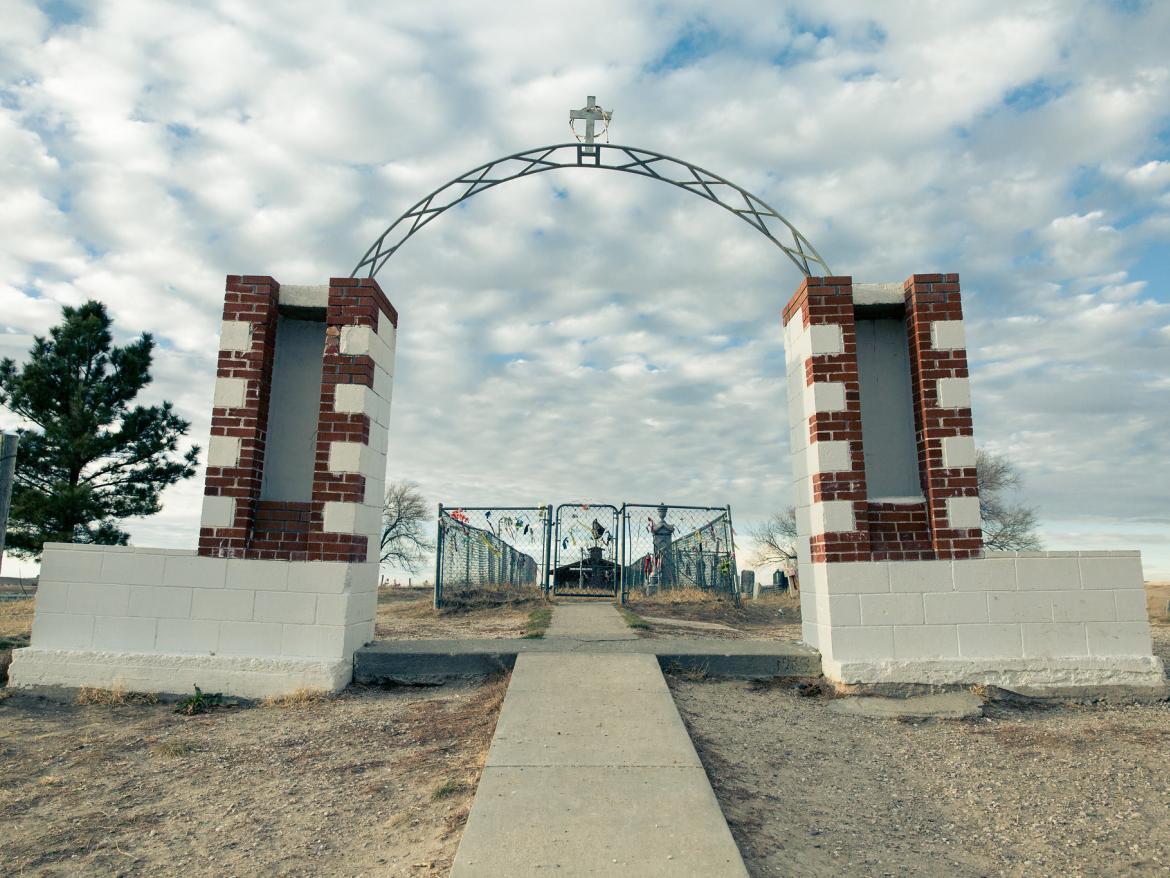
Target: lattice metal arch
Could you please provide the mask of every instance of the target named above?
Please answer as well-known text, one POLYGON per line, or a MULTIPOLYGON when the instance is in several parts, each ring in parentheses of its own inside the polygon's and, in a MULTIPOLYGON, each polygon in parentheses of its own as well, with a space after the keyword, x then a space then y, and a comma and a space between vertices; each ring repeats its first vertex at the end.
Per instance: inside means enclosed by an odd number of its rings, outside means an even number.
POLYGON ((355 267, 350 276, 375 277, 392 255, 413 235, 448 209, 481 192, 505 182, 561 168, 578 167, 621 171, 666 182, 711 201, 738 216, 779 247, 806 277, 814 274, 813 266, 819 266, 825 276, 833 274, 828 265, 804 235, 779 213, 757 196, 720 176, 683 160, 639 148, 609 144, 586 144, 573 143, 547 146, 503 157, 468 171, 423 198, 402 215, 378 237, 355 267))

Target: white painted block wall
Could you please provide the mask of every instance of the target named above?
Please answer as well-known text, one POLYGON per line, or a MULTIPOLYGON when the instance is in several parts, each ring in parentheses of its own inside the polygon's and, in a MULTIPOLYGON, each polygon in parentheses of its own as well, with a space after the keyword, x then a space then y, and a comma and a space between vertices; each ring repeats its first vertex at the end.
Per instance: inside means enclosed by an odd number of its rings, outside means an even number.
POLYGON ((863 562, 812 565, 813 590, 817 597, 818 624, 827 632, 819 644, 827 676, 847 682, 986 683, 1010 688, 1113 685, 1164 688, 1163 668, 1152 651, 1139 552, 992 552, 983 558, 941 561, 863 562))
POLYGON ((189 692, 194 684, 252 698, 306 687, 338 689, 349 683, 353 651, 373 639, 378 565, 211 558, 189 551, 148 548, 45 544, 30 648, 16 651, 10 673, 12 685, 121 686, 173 693, 189 692))

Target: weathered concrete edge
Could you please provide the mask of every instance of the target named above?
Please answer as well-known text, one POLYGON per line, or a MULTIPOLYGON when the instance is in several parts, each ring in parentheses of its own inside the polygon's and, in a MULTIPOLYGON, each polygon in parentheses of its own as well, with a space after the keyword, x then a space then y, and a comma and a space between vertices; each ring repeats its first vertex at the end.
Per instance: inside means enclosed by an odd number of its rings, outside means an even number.
MULTIPOLYGON (((467 643, 448 652, 446 643, 414 642, 421 645, 412 648, 402 641, 383 648, 368 647, 357 652, 354 658, 354 681, 364 684, 407 683, 436 683, 454 679, 487 676, 512 670, 519 653, 604 654, 654 654, 661 670, 704 674, 708 676, 747 679, 768 679, 778 677, 820 677, 820 658, 812 650, 787 648, 773 652, 739 652, 710 652, 681 647, 679 643, 662 643, 668 648, 659 653, 654 648, 583 650, 572 644, 545 644, 553 648, 534 648, 534 641, 493 641, 490 649, 466 649, 467 643)), ((630 643, 648 644, 654 641, 626 641, 630 643)))

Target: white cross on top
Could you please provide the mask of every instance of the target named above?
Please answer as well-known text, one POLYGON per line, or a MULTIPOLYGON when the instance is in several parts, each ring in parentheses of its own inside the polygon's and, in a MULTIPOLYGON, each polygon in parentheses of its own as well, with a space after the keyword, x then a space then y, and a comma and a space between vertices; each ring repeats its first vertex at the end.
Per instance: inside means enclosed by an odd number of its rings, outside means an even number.
POLYGON ((592 146, 595 136, 595 122, 600 121, 608 123, 612 117, 612 112, 606 112, 597 104, 595 96, 587 96, 587 106, 579 110, 570 110, 570 126, 576 119, 584 119, 586 123, 585 143, 588 147, 583 151, 587 154, 593 154, 594 150, 592 146))

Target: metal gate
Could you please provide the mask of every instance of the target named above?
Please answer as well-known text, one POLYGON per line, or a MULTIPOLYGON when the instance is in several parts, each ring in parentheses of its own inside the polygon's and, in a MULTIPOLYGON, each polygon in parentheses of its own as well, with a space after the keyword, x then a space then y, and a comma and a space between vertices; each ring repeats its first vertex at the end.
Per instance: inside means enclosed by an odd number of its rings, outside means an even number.
POLYGON ((621 571, 618 561, 619 529, 619 509, 609 504, 567 503, 557 506, 552 537, 554 557, 551 573, 552 594, 562 596, 616 596, 619 592, 621 571))
POLYGON ((549 566, 551 515, 551 506, 515 507, 451 507, 439 504, 434 601, 436 608, 457 601, 507 601, 526 591, 546 591, 549 566))
POLYGON ((688 588, 738 594, 733 526, 730 507, 704 507, 658 504, 627 504, 621 509, 621 599, 623 604, 631 592, 651 594, 661 590, 688 588))

